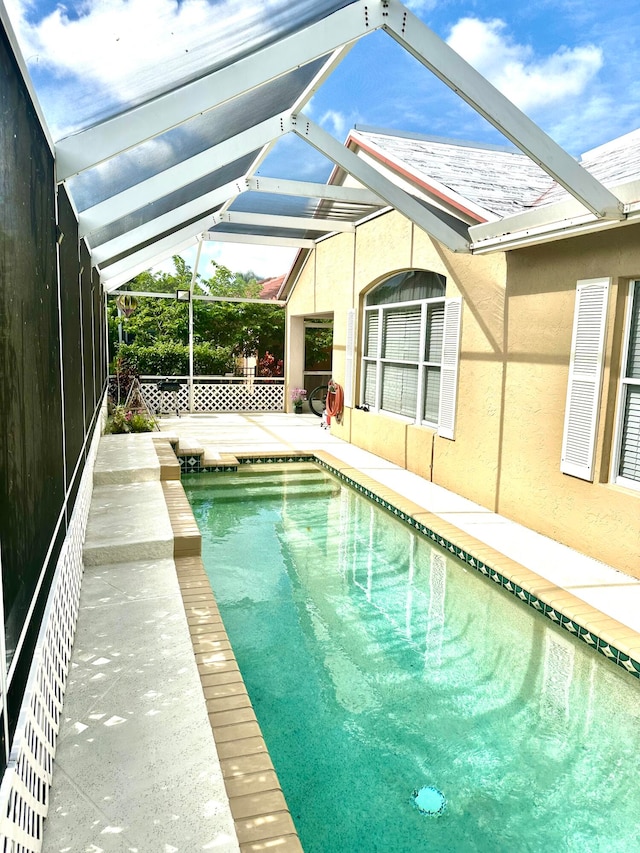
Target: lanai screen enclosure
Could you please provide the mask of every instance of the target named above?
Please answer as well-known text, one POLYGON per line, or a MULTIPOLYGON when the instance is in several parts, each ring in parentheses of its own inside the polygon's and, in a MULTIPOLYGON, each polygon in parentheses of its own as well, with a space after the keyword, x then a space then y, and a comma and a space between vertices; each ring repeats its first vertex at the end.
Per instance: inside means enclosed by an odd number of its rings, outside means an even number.
MULTIPOLYGON (((158 65, 152 57, 127 55, 127 73, 122 72, 119 38, 113 38, 112 69, 118 69, 118 86, 112 89, 72 78, 56 79, 31 56, 23 57, 20 27, 0 1, 0 188, 0 400, 5 424, 0 434, 0 532, 3 597, 0 655, 1 817, 25 849, 39 849, 57 727, 76 614, 82 569, 81 546, 90 495, 90 483, 107 377, 104 296, 159 261, 205 239, 311 248, 326 234, 354 231, 355 224, 380 209, 393 207, 454 252, 474 252, 473 238, 436 209, 420 202, 348 150, 304 112, 309 100, 358 40, 378 30, 386 34, 459 95, 577 199, 590 219, 617 221, 625 216, 619 200, 536 126, 397 0, 274 0, 267 5, 236 0, 233 17, 218 16, 220 5, 212 1, 205 26, 185 36, 166 31, 167 43, 176 45, 169 59, 158 65), (264 177, 259 169, 273 146, 292 133, 356 180, 355 188, 293 180, 286 174, 264 177)), ((66 14, 82 19, 83 3, 69 2, 66 14)))

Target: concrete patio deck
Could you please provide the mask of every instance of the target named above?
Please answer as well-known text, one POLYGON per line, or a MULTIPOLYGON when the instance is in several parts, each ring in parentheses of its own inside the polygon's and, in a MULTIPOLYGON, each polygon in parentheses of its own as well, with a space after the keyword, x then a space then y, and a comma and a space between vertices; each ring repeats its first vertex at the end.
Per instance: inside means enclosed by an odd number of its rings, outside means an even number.
MULTIPOLYGON (((203 697, 203 655, 193 653, 206 630, 224 659, 225 673, 235 665, 214 605, 204 607, 213 620, 207 628, 200 617, 188 619, 189 601, 199 599, 204 591, 192 588, 189 600, 184 589, 201 583, 176 571, 175 523, 169 518, 173 492, 160 484, 160 462, 152 457, 150 436, 103 437, 94 477, 95 485, 85 547, 85 570, 78 625, 57 750, 49 815, 45 825, 44 851, 114 851, 132 853, 208 850, 239 851, 276 850, 281 853, 302 849, 287 823, 288 813, 268 760, 254 772, 223 780, 223 766, 231 761, 235 772, 241 762, 226 737, 243 737, 239 729, 254 725, 248 704, 242 699, 243 724, 237 725, 226 712, 227 700, 214 690, 215 715, 203 697), (252 808, 261 796, 273 813, 274 843, 270 846, 258 838, 259 823, 252 808), (260 776, 270 779, 271 791, 246 795, 260 776), (226 732, 216 733, 214 716, 226 732)), ((219 414, 160 419, 161 435, 179 440, 181 453, 202 452, 211 465, 227 454, 286 454, 297 450, 325 454, 385 494, 392 493, 419 512, 430 512, 447 527, 516 563, 588 610, 601 633, 625 639, 618 648, 640 649, 640 581, 561 545, 331 435, 314 415, 256 414, 219 414)), ((238 679, 225 676, 236 692, 238 679)), ((261 740, 251 728, 251 742, 261 740)))

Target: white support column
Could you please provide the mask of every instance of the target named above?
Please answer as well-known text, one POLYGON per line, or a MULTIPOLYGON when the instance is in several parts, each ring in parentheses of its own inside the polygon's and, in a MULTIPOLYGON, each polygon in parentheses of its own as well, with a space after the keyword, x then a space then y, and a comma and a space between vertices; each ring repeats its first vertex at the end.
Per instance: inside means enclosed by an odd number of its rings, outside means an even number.
POLYGON ((131 254, 119 261, 105 267, 100 267, 101 280, 105 283, 107 290, 111 290, 129 280, 140 272, 148 269, 165 258, 195 244, 196 235, 206 230, 211 223, 211 216, 207 216, 131 254))
POLYGON ((292 129, 295 133, 342 168, 433 237, 454 252, 469 252, 469 243, 460 233, 449 226, 403 190, 397 186, 318 126, 303 114, 291 117, 292 129))
POLYGON ((202 250, 203 240, 199 238, 193 272, 190 285, 189 310, 189 381, 188 392, 189 412, 193 414, 194 408, 194 385, 193 381, 194 373, 194 355, 193 312, 194 290, 202 250))
POLYGON ((286 325, 285 338, 285 390, 286 396, 284 405, 285 411, 291 411, 289 392, 291 388, 302 388, 304 381, 305 336, 304 317, 300 316, 288 316, 286 325))
POLYGON ((381 0, 384 11, 384 30, 536 163, 599 218, 623 219, 622 205, 618 198, 599 182, 479 73, 397 0, 381 0))

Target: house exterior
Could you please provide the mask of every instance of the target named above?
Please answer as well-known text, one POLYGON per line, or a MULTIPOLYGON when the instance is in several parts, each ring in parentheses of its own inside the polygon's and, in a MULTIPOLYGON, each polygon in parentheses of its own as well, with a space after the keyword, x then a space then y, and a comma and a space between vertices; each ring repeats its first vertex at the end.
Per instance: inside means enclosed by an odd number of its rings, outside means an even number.
MULTIPOLYGON (((471 236, 472 253, 451 252, 395 210, 383 211, 358 225, 353 233, 339 233, 300 253, 280 293, 287 297, 288 381, 293 386, 303 382, 304 321, 316 317, 334 317, 333 377, 345 387, 344 417, 330 426, 337 435, 450 490, 633 576, 640 577, 640 281, 640 225, 632 216, 601 226, 521 153, 377 131, 354 130, 347 139, 347 146, 439 214, 443 220, 471 236)), ((624 201, 630 213, 640 196, 640 131, 584 154, 581 163, 624 201)), ((350 179, 336 169, 331 182, 342 183, 350 179)))

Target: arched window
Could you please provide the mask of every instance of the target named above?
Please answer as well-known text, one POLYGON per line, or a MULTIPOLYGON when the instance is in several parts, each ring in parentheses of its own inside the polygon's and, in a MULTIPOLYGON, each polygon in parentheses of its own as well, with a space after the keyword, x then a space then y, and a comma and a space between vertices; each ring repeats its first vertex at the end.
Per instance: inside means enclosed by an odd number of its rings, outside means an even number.
POLYGON ((385 411, 409 417, 417 422, 437 426, 440 400, 441 372, 444 332, 446 278, 434 272, 423 270, 412 270, 392 276, 377 286, 365 297, 365 315, 362 375, 363 379, 362 402, 372 409, 385 411))

